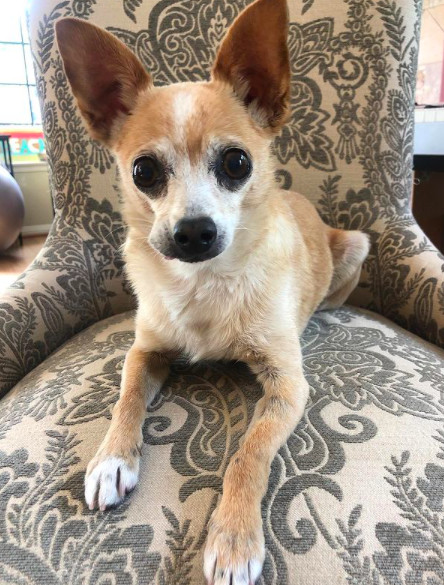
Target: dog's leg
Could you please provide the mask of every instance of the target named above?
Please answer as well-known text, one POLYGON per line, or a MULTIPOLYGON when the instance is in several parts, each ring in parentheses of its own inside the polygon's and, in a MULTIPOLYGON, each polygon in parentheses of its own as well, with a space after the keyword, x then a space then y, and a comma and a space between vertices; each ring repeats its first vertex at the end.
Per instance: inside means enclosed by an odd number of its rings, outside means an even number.
POLYGON ((261 501, 266 492, 271 463, 278 450, 296 426, 303 414, 308 395, 308 385, 303 375, 299 344, 296 339, 291 350, 284 353, 281 345, 274 345, 277 354, 258 355, 250 365, 263 386, 264 396, 257 404, 255 414, 242 444, 228 466, 224 479, 222 497, 210 521, 204 560, 204 571, 210 585, 252 585, 260 575, 265 553, 261 516, 261 501))
POLYGON ((88 465, 85 480, 85 498, 90 510, 97 506, 103 510, 120 502, 137 484, 142 443, 142 425, 145 417, 147 405, 152 401, 166 379, 169 369, 169 354, 143 350, 135 343, 127 354, 123 369, 120 396, 113 410, 111 425, 96 455, 88 465))

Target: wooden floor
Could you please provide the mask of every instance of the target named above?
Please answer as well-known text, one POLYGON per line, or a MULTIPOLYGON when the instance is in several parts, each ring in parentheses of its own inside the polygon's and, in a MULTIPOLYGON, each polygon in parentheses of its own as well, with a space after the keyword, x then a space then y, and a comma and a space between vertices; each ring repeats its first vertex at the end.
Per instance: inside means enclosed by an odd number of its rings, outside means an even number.
POLYGON ((17 244, 5 252, 0 252, 0 302, 2 292, 23 272, 34 259, 42 247, 46 239, 45 235, 23 237, 23 248, 17 244))

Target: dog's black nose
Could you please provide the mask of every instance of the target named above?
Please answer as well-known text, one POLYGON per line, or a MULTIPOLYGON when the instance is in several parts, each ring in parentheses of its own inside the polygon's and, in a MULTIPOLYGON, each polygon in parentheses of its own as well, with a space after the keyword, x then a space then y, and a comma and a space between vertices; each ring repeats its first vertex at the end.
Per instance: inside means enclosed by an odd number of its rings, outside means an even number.
POLYGON ((192 257, 197 256, 209 251, 216 239, 217 233, 217 229, 213 220, 209 217, 201 217, 199 218, 184 218, 178 221, 174 229, 174 239, 181 252, 188 257, 192 257))

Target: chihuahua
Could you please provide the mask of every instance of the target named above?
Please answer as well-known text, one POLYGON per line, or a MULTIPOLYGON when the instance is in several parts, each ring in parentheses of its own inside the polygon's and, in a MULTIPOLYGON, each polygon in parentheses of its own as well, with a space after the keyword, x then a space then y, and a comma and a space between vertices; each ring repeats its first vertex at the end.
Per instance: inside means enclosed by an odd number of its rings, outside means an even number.
POLYGON ((260 503, 266 491, 271 462, 302 416, 310 390, 304 376, 299 338, 315 309, 341 306, 356 285, 369 247, 367 236, 360 232, 334 229, 323 223, 312 204, 299 194, 280 190, 275 180, 271 143, 287 119, 290 97, 290 67, 287 43, 288 19, 286 0, 256 0, 239 15, 228 31, 217 54, 209 81, 156 87, 136 56, 111 34, 87 22, 71 18, 60 19, 56 26, 58 44, 68 80, 92 136, 113 150, 118 161, 124 193, 124 216, 128 229, 124 252, 127 272, 138 300, 134 343, 125 358, 119 399, 113 410, 111 426, 86 472, 85 496, 88 507, 104 510, 119 503, 137 483, 142 443, 142 426, 147 408, 166 380, 170 363, 179 353, 191 360, 241 360, 250 366, 264 390, 241 446, 226 469, 220 501, 209 522, 204 559, 205 578, 212 585, 253 585, 261 573, 265 552, 260 503))

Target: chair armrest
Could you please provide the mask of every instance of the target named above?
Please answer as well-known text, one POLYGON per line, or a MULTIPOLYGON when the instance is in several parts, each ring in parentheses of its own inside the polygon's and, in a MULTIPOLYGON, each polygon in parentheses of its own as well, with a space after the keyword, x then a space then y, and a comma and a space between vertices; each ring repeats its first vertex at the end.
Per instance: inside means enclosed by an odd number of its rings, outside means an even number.
POLYGON ((376 306, 372 308, 419 336, 444 348, 444 257, 430 241, 412 217, 396 222, 396 227, 388 225, 385 230, 379 237, 376 246, 376 257, 369 270, 376 306))
POLYGON ((113 314, 132 308, 133 302, 127 290, 122 290, 122 278, 115 278, 123 268, 123 261, 110 258, 115 252, 112 247, 84 240, 79 233, 66 226, 61 228, 56 220, 45 245, 33 263, 0 298, 0 398, 25 375, 45 359, 48 355, 76 333, 95 322, 113 314))

